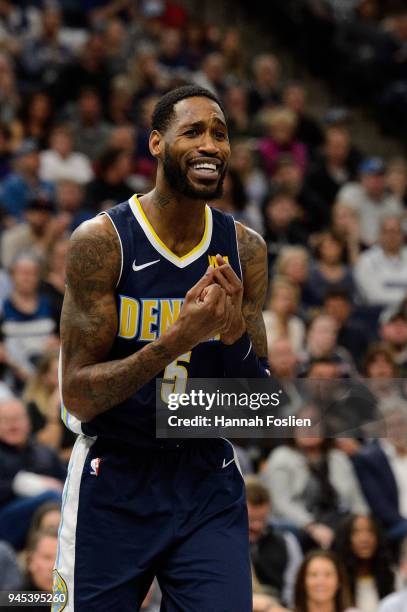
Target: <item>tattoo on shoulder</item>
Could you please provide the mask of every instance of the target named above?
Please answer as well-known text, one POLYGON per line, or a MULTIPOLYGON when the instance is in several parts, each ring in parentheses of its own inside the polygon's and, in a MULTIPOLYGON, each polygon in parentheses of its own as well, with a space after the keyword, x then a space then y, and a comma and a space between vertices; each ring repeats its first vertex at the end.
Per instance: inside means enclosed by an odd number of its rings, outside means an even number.
POLYGON ((98 227, 97 233, 92 234, 88 227, 86 230, 80 228, 74 233, 71 239, 71 243, 68 255, 67 268, 67 285, 73 292, 77 289, 82 289, 86 285, 86 290, 101 290, 113 281, 119 275, 121 253, 117 237, 105 228, 98 227))
POLYGON ((237 225, 238 246, 243 275, 244 285, 243 312, 247 327, 248 332, 256 352, 259 357, 267 357, 267 340, 262 311, 266 297, 268 281, 267 260, 267 250, 266 245, 263 239, 257 232, 238 223, 237 225))
POLYGON ((262 237, 255 231, 240 224, 237 224, 238 243, 239 253, 242 269, 243 271, 248 265, 252 265, 256 262, 261 262, 263 267, 266 253, 266 246, 262 237))

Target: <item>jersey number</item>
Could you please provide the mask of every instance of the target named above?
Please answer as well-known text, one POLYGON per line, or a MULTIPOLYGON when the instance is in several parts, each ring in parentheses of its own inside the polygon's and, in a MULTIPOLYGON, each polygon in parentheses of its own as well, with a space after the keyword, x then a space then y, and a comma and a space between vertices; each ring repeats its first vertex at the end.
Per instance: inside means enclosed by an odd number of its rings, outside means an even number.
POLYGON ((180 394, 185 392, 187 383, 188 373, 187 369, 184 365, 180 365, 180 363, 190 363, 192 350, 180 356, 174 361, 167 365, 164 372, 162 385, 161 386, 161 398, 163 402, 168 403, 169 401, 169 395, 173 393, 180 394))

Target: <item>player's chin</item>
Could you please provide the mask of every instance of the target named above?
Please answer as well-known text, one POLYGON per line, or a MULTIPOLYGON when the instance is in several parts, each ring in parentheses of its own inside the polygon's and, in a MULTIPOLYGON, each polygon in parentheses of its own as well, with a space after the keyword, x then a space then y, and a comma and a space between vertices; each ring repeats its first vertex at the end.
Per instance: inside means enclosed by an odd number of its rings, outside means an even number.
POLYGON ((219 179, 216 183, 212 182, 210 184, 206 183, 199 182, 190 182, 190 188, 191 194, 193 191, 193 197, 196 199, 204 199, 210 201, 216 200, 221 197, 223 192, 222 183, 219 179))

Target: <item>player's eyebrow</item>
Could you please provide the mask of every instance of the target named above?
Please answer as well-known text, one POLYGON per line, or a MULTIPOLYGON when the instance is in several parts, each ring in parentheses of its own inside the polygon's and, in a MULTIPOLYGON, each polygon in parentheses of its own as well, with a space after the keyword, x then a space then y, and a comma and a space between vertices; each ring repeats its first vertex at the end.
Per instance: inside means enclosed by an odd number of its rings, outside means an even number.
MULTIPOLYGON (((180 125, 179 130, 182 131, 186 129, 194 128, 201 129, 206 126, 206 122, 202 120, 197 121, 180 125)), ((215 117, 214 120, 215 122, 220 124, 226 131, 227 128, 226 123, 219 117, 215 117)))

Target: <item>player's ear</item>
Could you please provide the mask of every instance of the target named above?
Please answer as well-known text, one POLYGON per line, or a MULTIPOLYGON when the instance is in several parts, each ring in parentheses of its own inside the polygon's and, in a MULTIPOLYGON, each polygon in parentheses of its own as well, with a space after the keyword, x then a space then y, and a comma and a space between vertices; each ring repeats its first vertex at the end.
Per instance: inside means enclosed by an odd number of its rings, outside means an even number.
POLYGON ((161 156, 162 150, 164 145, 162 135, 157 130, 153 130, 150 134, 149 141, 149 148, 150 152, 153 157, 157 158, 161 156))

